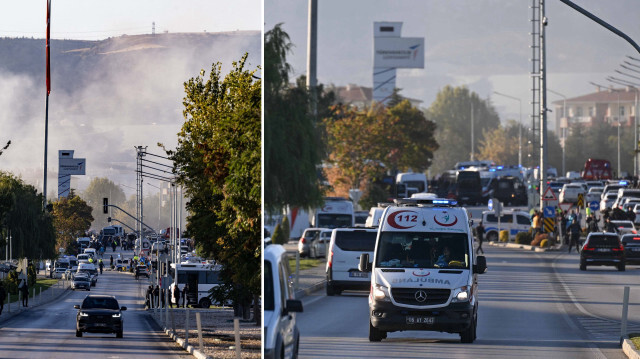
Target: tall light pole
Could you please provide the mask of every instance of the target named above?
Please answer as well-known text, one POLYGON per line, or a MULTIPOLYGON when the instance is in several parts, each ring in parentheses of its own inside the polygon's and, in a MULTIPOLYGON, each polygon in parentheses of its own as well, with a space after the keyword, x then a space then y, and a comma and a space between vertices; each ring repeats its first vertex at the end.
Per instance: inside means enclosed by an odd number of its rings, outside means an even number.
MULTIPOLYGON (((638 162, 638 156, 640 152, 640 147, 638 144, 638 125, 637 118, 638 120, 639 98, 640 93, 639 89, 640 85, 626 80, 622 80, 608 76, 607 80, 618 85, 622 85, 634 90, 636 94, 635 96, 634 109, 634 172, 634 176, 638 176, 638 171, 639 167, 638 162)), ((629 62, 624 61, 630 65, 636 66, 628 63, 629 62)))
MULTIPOLYGON (((562 131, 562 136, 563 140, 562 145, 562 171, 563 175, 566 174, 565 161, 566 129, 567 128, 563 128, 562 131)), ((566 109, 566 96, 562 94, 547 88, 547 91, 560 96, 563 98, 563 117, 567 118, 566 109)), ((567 126, 568 124, 568 118, 567 120, 567 126)))
POLYGON ((508 95, 496 91, 492 92, 497 95, 505 97, 519 102, 519 118, 518 129, 519 127, 518 136, 518 166, 521 167, 522 165, 522 103, 521 99, 508 95))
POLYGON ((473 100, 471 97, 471 103, 470 101, 471 107, 471 146, 470 161, 474 161, 474 111, 473 100))

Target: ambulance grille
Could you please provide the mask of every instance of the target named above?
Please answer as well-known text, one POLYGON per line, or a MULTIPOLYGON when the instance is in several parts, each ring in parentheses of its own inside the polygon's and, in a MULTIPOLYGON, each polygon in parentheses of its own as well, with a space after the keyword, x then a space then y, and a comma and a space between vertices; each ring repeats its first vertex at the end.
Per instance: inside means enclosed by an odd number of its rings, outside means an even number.
POLYGON ((392 288, 391 293, 392 296, 395 301, 400 304, 424 306, 437 305, 446 303, 449 299, 450 293, 450 289, 434 289, 412 288, 392 288), (421 296, 415 294, 419 291, 424 291, 426 294, 426 300, 420 302, 415 298, 421 296))

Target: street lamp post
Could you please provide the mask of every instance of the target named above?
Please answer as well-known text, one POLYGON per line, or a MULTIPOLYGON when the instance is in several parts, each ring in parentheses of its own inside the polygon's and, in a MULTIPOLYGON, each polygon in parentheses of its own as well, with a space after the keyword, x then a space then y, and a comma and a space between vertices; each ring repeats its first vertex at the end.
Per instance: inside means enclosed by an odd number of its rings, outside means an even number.
POLYGON ((508 95, 495 91, 494 90, 494 94, 508 98, 519 102, 519 117, 520 115, 518 126, 519 130, 518 135, 518 164, 520 168, 522 165, 522 103, 521 99, 508 95))

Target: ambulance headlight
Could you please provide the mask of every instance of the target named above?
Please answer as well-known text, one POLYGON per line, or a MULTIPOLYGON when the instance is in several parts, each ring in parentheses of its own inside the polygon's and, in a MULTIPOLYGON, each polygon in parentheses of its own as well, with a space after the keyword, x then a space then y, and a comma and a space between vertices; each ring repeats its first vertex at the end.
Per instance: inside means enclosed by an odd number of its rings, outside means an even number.
POLYGON ((454 289, 453 294, 452 302, 465 302, 469 300, 469 288, 468 286, 464 286, 459 288, 454 289))
POLYGON ((389 295, 388 288, 385 287, 380 285, 374 285, 373 290, 373 298, 377 301, 389 301, 389 295))

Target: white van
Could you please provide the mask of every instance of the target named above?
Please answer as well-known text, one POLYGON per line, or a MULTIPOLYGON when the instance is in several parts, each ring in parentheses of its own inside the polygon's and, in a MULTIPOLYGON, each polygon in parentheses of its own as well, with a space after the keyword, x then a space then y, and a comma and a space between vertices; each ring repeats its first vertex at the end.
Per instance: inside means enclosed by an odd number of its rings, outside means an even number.
POLYGON ((325 201, 323 206, 312 210, 309 216, 311 227, 324 228, 329 228, 329 229, 354 226, 354 207, 351 201, 341 197, 325 197, 325 201))
POLYGON ((369 340, 375 342, 386 338, 388 332, 415 330, 459 333, 462 343, 472 343, 476 337, 478 305, 476 275, 486 272, 486 257, 475 255, 469 218, 465 209, 456 206, 456 202, 443 199, 402 199, 386 209, 379 228, 372 264, 368 253, 363 253, 360 258, 359 270, 372 272, 369 299, 369 340))
POLYGON ((509 240, 511 241, 515 240, 515 236, 520 232, 527 232, 531 227, 531 220, 529 215, 526 211, 508 210, 503 210, 500 219, 500 223, 498 223, 498 219, 494 211, 482 211, 482 222, 485 229, 485 239, 488 241, 498 241, 499 237, 498 228, 498 224, 500 225, 499 230, 509 230, 509 240))
POLYGON ((378 227, 384 210, 388 205, 389 207, 389 203, 377 203, 379 204, 375 207, 371 207, 367 218, 365 222, 365 227, 378 227))
POLYGON ((296 324, 296 312, 303 312, 302 301, 294 299, 294 293, 289 279, 290 275, 288 260, 285 249, 281 245, 273 244, 265 247, 264 252, 263 274, 264 284, 263 310, 264 314, 264 358, 298 358, 300 334, 296 324))
POLYGON ((327 296, 340 295, 343 290, 367 290, 370 286, 370 280, 369 273, 359 271, 358 267, 361 253, 368 253, 371 258, 375 247, 377 232, 377 228, 339 228, 332 231, 330 238, 329 251, 330 255, 327 261, 326 270, 327 281, 326 282, 326 292, 327 296))

